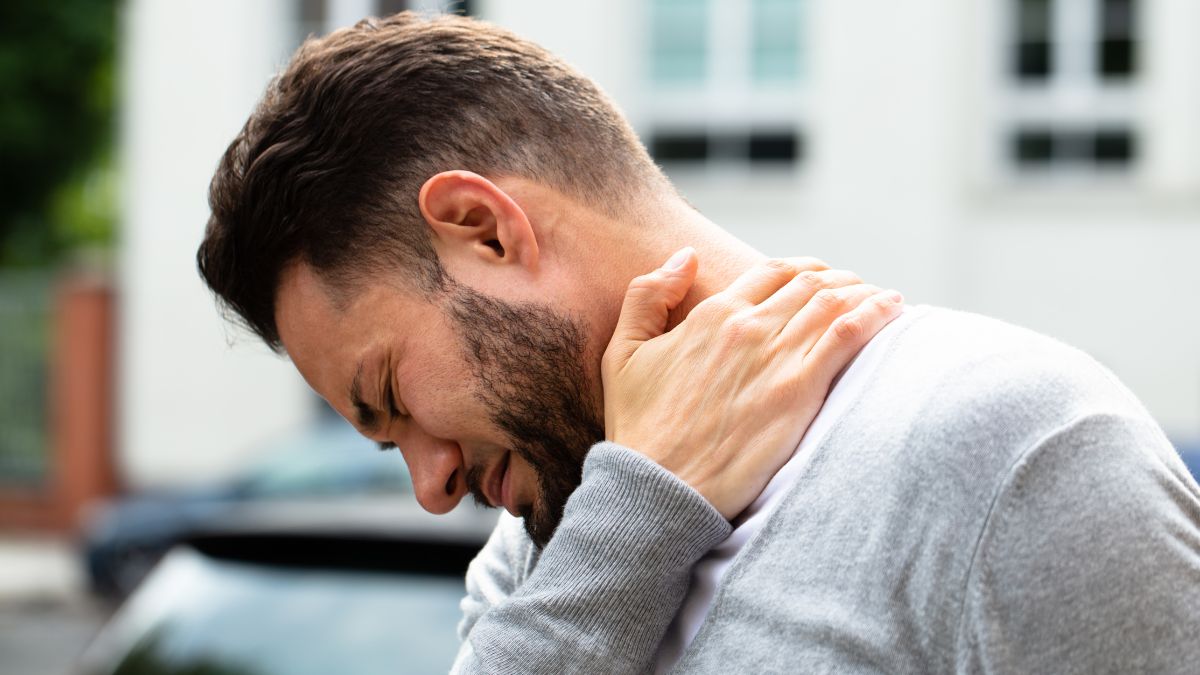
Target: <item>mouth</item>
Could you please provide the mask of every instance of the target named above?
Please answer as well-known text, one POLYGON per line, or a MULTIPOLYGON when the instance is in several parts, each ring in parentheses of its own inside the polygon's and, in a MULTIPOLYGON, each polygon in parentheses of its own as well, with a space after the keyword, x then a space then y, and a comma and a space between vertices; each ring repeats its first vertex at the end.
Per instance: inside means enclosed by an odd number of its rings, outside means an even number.
POLYGON ((512 502, 511 470, 510 472, 512 452, 508 452, 494 470, 489 478, 485 495, 492 506, 505 508, 509 513, 515 516, 519 515, 512 502))

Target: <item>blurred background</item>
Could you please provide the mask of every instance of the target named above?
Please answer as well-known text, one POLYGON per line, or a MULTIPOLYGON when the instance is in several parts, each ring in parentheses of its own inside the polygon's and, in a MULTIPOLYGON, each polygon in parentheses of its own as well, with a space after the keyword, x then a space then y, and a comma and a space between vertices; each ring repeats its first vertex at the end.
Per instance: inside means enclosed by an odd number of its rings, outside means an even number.
MULTIPOLYGON (((223 323, 195 271, 194 254, 207 218, 206 187, 220 155, 244 122, 268 81, 304 37, 404 9, 463 12, 498 23, 546 46, 598 81, 627 113, 650 150, 693 204, 711 218, 770 255, 816 255, 921 302, 984 313, 1047 333, 1088 351, 1113 370, 1146 404, 1195 471, 1200 450, 1200 91, 1200 4, 1192 0, 480 0, 453 3, 415 0, 7 0, 0 8, 0 600, 0 673, 122 672, 143 673, 374 672, 301 649, 304 666, 270 655, 268 634, 299 636, 312 626, 269 626, 245 607, 288 606, 292 619, 365 628, 338 638, 382 664, 402 653, 415 672, 446 670, 462 565, 492 522, 470 509, 441 540, 415 510, 399 455, 376 453, 319 404, 289 364, 223 323), (421 648, 396 644, 399 616, 413 615, 437 629, 421 648), (124 602, 163 555, 187 540, 124 602)), ((312 644, 338 642, 316 631, 312 644)))

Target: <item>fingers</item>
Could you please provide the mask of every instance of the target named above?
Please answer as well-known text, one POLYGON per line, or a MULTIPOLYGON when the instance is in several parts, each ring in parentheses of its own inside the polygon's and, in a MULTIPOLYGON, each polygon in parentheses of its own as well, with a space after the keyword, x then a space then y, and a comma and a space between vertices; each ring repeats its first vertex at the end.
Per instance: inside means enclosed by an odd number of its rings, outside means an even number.
POLYGON ((799 345, 799 353, 807 354, 838 318, 856 308, 864 301, 881 291, 879 287, 869 284, 860 283, 838 288, 823 288, 816 291, 808 302, 796 312, 785 316, 785 324, 779 332, 787 344, 799 345))
POLYGON ((687 247, 674 254, 662 267, 632 280, 628 287, 614 333, 604 356, 605 367, 622 367, 639 345, 662 334, 665 329, 669 312, 680 303, 695 280, 698 264, 694 249, 687 247))
POLYGON ((828 270, 828 265, 814 258, 787 258, 785 259, 770 259, 756 265, 739 277, 722 293, 740 302, 756 305, 765 300, 802 272, 828 270))
POLYGON ((896 291, 882 291, 870 295, 851 310, 838 316, 815 344, 806 362, 812 365, 812 374, 818 381, 830 382, 884 326, 900 315, 903 309, 903 297, 896 291))
POLYGON ((805 271, 798 274, 780 289, 762 303, 761 308, 769 314, 780 317, 781 322, 786 323, 821 291, 825 289, 843 288, 862 283, 862 279, 852 272, 844 270, 833 270, 828 269, 820 271, 805 271))

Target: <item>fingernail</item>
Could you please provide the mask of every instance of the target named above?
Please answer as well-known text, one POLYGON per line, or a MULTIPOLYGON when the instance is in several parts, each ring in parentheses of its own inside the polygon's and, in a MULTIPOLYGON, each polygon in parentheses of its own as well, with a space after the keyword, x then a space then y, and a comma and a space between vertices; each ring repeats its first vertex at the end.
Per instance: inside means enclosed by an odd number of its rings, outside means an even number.
POLYGON ((893 290, 888 293, 886 297, 892 302, 898 304, 904 302, 904 297, 899 291, 893 290))
POLYGON ((692 247, 688 246, 678 251, 669 258, 663 266, 663 269, 670 270, 677 269, 683 266, 693 251, 692 247))

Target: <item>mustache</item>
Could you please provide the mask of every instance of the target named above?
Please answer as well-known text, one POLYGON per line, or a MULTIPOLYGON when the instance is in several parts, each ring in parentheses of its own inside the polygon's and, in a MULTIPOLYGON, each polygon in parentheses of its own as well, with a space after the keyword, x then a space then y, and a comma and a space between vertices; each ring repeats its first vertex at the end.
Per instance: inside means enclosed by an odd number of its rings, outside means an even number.
POLYGON ((479 465, 474 465, 467 470, 464 479, 468 490, 471 494, 474 501, 477 506, 485 508, 495 508, 488 500, 482 488, 482 483, 484 476, 484 468, 479 465))

